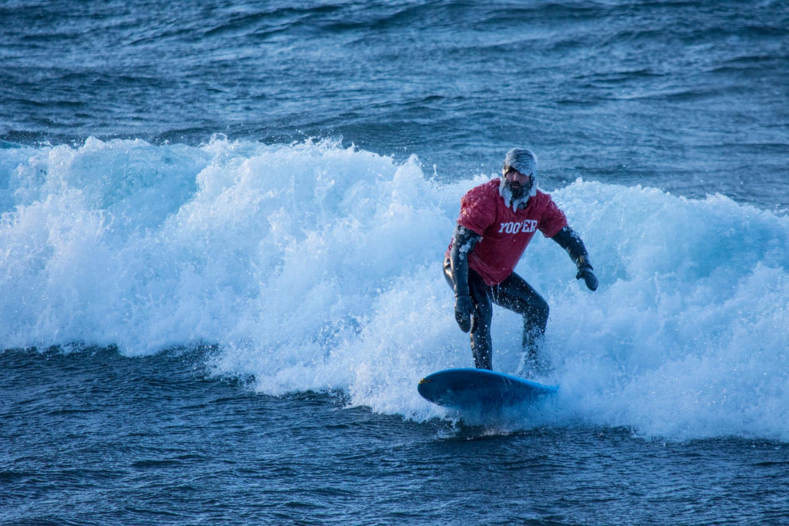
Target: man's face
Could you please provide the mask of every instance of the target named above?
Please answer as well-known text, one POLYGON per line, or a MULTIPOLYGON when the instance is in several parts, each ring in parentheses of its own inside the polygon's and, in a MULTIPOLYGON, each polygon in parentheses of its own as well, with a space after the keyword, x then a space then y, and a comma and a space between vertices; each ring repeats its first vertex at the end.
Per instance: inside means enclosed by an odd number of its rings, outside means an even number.
POLYGON ((531 176, 523 174, 513 168, 510 168, 505 174, 505 178, 512 191, 514 200, 520 198, 524 193, 526 187, 531 185, 531 176))

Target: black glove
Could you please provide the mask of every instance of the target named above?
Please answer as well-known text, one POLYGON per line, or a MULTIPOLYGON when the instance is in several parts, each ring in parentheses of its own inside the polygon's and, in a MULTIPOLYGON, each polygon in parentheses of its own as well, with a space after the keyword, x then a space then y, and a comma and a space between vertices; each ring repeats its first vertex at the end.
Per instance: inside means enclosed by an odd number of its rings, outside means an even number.
POLYGON ((471 298, 467 293, 462 295, 456 295, 455 312, 455 317, 458 324, 462 331, 468 333, 470 329, 473 332, 476 328, 477 320, 476 309, 471 298))
POLYGON ((583 265, 579 267, 577 272, 576 279, 580 279, 583 278, 587 287, 592 291, 595 291, 598 287, 598 280, 594 274, 591 265, 587 264, 583 264, 583 265))

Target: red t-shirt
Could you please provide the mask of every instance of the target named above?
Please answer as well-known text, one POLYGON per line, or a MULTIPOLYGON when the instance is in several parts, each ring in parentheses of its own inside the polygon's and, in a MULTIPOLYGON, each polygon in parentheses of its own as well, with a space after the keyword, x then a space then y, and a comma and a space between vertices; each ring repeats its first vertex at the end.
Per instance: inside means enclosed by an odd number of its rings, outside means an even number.
MULTIPOLYGON (((540 230, 546 238, 551 238, 568 225, 564 214, 551 199, 550 195, 537 190, 536 195, 530 198, 526 207, 515 211, 506 205, 504 199, 499 192, 500 179, 497 178, 468 191, 461 200, 461 210, 457 223, 481 235, 482 239, 476 244, 468 256, 469 267, 481 275, 487 285, 492 286, 500 283, 512 273, 536 230, 540 230)), ((450 242, 447 258, 452 247, 450 242)))

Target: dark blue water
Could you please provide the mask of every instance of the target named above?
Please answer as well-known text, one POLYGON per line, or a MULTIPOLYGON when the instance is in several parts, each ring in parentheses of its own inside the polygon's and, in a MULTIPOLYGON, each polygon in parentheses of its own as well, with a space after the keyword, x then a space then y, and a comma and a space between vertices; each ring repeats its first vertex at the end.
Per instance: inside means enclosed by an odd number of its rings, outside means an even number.
POLYGON ((344 408, 342 398, 309 392, 278 398, 251 394, 242 384, 206 377, 199 352, 167 353, 143 359, 122 358, 115 351, 90 351, 73 354, 8 351, 2 355, 2 466, 3 504, 0 516, 8 523, 38 524, 282 523, 541 523, 558 524, 625 523, 638 524, 785 523, 789 453, 784 444, 757 440, 718 439, 680 443, 637 440, 623 428, 561 427, 500 434, 479 428, 456 428, 444 422, 417 423, 375 414, 364 408, 344 408))
MULTIPOLYGON (((0 350, 0 515, 2 524, 376 523, 501 524, 777 524, 789 522, 789 173, 789 6, 784 2, 607 1, 603 2, 87 2, 6 0, 0 3, 0 350), (544 295, 552 310, 544 350, 561 393, 554 406, 497 421, 471 423, 418 398, 417 379, 441 368, 471 366, 468 344, 452 319, 452 297, 439 271, 462 193, 498 171, 505 151, 516 145, 530 146, 540 157, 541 181, 585 239, 602 284, 594 296, 576 286, 571 262, 554 244, 536 239, 517 270, 544 295)), ((494 368, 517 371, 520 321, 498 310, 494 317, 494 368)))
POLYGON ((498 169, 503 153, 514 143, 528 143, 541 154, 544 169, 565 184, 580 175, 595 179, 646 184, 694 196, 716 191, 767 207, 786 206, 789 120, 789 10, 783 1, 697 3, 693 1, 536 2, 525 5, 506 2, 268 2, 264 5, 244 2, 6 2, 1 8, 0 137, 13 141, 79 142, 86 137, 130 137, 197 144, 220 132, 238 138, 275 142, 330 136, 382 154, 417 155, 427 167, 437 163, 444 178, 498 169))

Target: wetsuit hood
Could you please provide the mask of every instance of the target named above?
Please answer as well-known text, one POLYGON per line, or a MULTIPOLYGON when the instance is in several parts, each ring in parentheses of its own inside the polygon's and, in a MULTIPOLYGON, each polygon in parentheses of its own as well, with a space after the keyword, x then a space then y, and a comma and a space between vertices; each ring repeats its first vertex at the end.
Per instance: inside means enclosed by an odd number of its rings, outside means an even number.
POLYGON ((538 165, 536 156, 531 150, 527 149, 513 148, 507 152, 504 162, 502 174, 500 177, 499 192, 504 200, 507 207, 512 207, 514 211, 520 208, 525 208, 530 197, 535 196, 537 191, 537 173, 538 165), (511 187, 506 179, 505 175, 510 168, 512 168, 525 175, 529 175, 531 179, 531 186, 525 189, 524 195, 514 200, 511 187))

